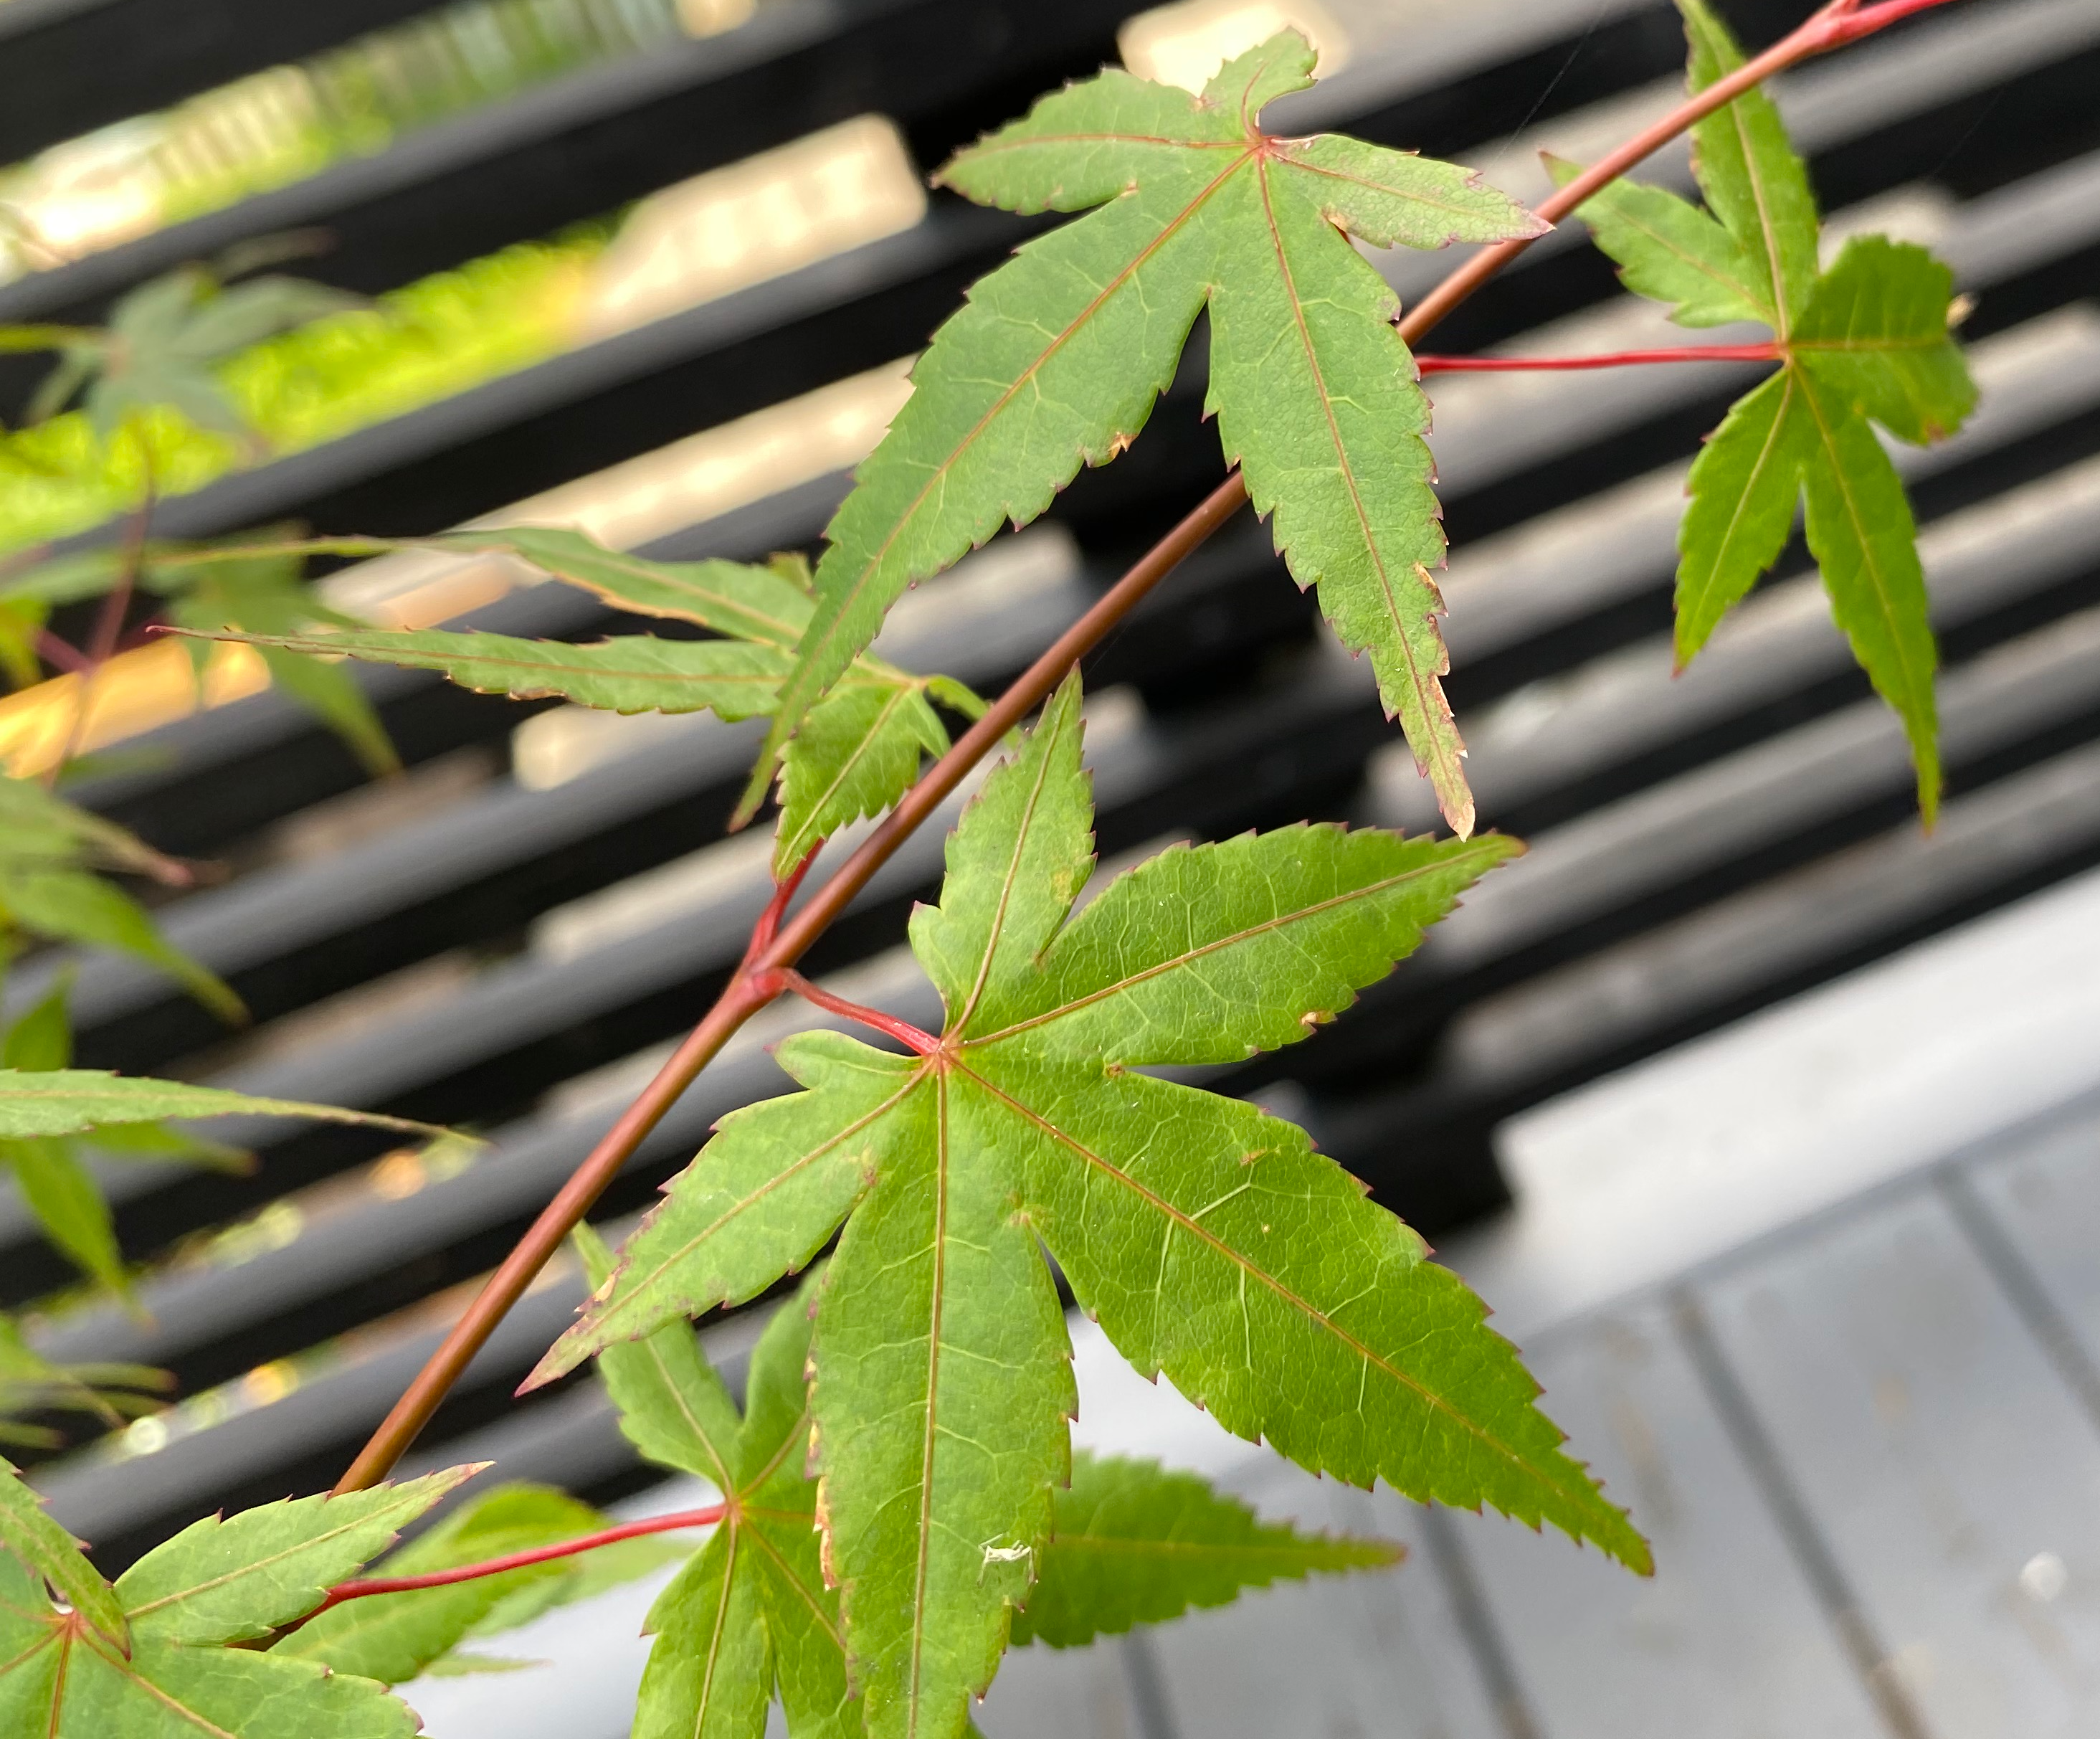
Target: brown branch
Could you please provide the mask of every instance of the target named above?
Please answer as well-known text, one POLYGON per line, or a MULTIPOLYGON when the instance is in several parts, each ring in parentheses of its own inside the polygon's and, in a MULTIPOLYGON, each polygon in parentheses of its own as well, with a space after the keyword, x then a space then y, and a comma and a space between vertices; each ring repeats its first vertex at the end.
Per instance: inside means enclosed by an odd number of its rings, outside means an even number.
MULTIPOLYGON (((334 1489, 339 1493, 364 1489, 384 1478, 421 1432, 488 1336, 685 1089, 737 1031, 778 992, 775 973, 792 966, 906 841, 958 787, 965 775, 1049 695, 1059 682, 1171 572, 1233 517, 1248 498, 1242 474, 1234 470, 1060 637, 904 797, 841 867, 765 947, 751 953, 710 1009, 537 1217, 381 1423, 334 1489)), ((1564 214, 1701 118, 1771 73, 1942 0, 1891 0, 1862 12, 1856 0, 1833 0, 1790 37, 1684 104, 1546 201, 1538 213, 1550 220, 1564 214)), ((1411 345, 1522 251, 1524 243, 1507 243, 1482 249, 1398 322, 1401 336, 1411 345)))

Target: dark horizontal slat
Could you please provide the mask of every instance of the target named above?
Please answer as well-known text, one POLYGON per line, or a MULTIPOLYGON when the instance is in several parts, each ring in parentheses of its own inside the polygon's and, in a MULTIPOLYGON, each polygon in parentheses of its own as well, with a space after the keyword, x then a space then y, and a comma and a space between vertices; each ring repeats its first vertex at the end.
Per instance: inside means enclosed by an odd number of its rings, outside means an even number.
POLYGON ((1335 1150, 1375 1175, 1379 1154, 1392 1153, 1401 1130, 1411 1154, 1441 1150, 1449 1163, 1481 1144, 1493 1123, 1564 1088, 1669 1047, 2100 861, 2100 745, 2088 744, 1948 802, 1930 836, 1909 820, 1882 838, 1855 846, 1481 1004, 1454 1032, 1441 1069, 1426 1084, 1325 1108, 1322 1128, 1335 1150))
MULTIPOLYGON (((54 1469, 41 1483, 56 1513, 78 1518, 75 1525, 86 1538, 121 1547, 122 1534, 149 1521, 188 1512, 205 1491, 238 1490, 293 1459, 329 1450, 380 1417, 443 1335, 442 1326, 395 1340, 383 1349, 264 1407, 230 1419, 151 1454, 54 1469)), ((505 1320, 462 1379, 465 1388, 514 1377, 529 1365, 565 1326, 586 1289, 572 1273, 532 1291, 505 1320)))
MULTIPOLYGON (((1552 693, 1515 696, 1502 712, 1475 721, 1469 774, 1484 815, 1504 823, 1581 806, 1583 793, 1606 779, 1633 779, 1643 760, 1682 750, 1695 732, 1720 726, 1827 679, 1848 678, 1853 669, 1849 647, 1831 624, 1818 578, 1808 576, 1767 586, 1739 608, 1690 669, 1676 677, 1664 642, 1643 642, 1584 669, 1552 693)), ((1936 623, 1943 633, 2093 572, 2100 540, 2100 466, 2091 461, 1930 526, 1920 538, 1936 623)), ((1415 794, 1405 805, 1410 820, 1427 826, 1435 812, 1415 794)))
POLYGON ((13 0, 0 10, 0 162, 7 162, 108 124, 152 112, 262 68, 311 55, 363 33, 431 10, 431 0, 315 0, 289 4, 283 0, 13 0))
MULTIPOLYGON (((947 205, 929 236, 897 239, 652 327, 535 368, 352 436, 231 478, 163 505, 158 523, 170 535, 206 535, 278 515, 300 516, 328 530, 420 531, 465 519, 561 478, 612 463, 707 422, 723 420, 811 385, 810 360, 832 358, 832 377, 915 348, 953 306, 962 285, 1028 231, 1018 221, 947 205), (927 261, 916 279, 897 276, 907 256, 927 261), (864 304, 851 320, 840 321, 836 311, 855 299, 864 304), (741 340, 732 369, 722 367, 724 348, 741 340)), ((1837 143, 2061 51, 2085 27, 2067 0, 2024 0, 2018 6, 1957 15, 1937 28, 1802 74, 1786 99, 1813 147, 1837 143)), ((1384 263, 1405 298, 1415 298, 1449 262, 1403 250, 1384 263)), ((1579 241, 1578 227, 1568 227, 1533 254, 1542 258, 1579 241)), ((1979 258, 1971 275, 1988 281, 1996 268, 1979 258)), ((0 316, 7 313, 9 288, 0 287, 0 316)), ((476 188, 477 204, 499 203, 476 188)))
MULTIPOLYGON (((302 267, 306 274, 365 294, 394 288, 460 262, 603 214, 671 183, 864 113, 884 113, 907 123, 938 114, 987 87, 1038 88, 1090 71, 1110 57, 1127 0, 1084 0, 1060 7, 984 7, 968 0, 780 0, 735 30, 585 68, 506 101, 409 134, 388 151, 343 162, 306 179, 0 288, 0 320, 82 315, 127 285, 248 236, 320 225, 335 239, 332 253, 302 267)), ((971 115, 954 129, 958 143, 981 124, 971 115)))
MULTIPOLYGON (((237 1508, 278 1495, 271 1480, 285 1464, 347 1455, 435 1345, 440 1332, 411 1315, 372 1326, 363 1344, 341 1348, 341 1362, 280 1397, 178 1436, 150 1455, 93 1454, 39 1476, 40 1489, 82 1536, 94 1542, 103 1569, 112 1574, 179 1522, 202 1510, 237 1508)), ((504 1479, 540 1479, 582 1489, 634 1465, 633 1450, 617 1434, 602 1388, 588 1377, 491 1426, 417 1449, 407 1472, 500 1459, 504 1479)), ((567 1322, 585 1292, 580 1278, 564 1258, 509 1317, 464 1376, 462 1393, 514 1383, 567 1322)), ((771 1311, 763 1304, 708 1330, 701 1345, 733 1393, 740 1397, 752 1348, 771 1311)), ((616 1238, 628 1228, 610 1224, 604 1229, 616 1238)))
MULTIPOLYGON (((272 690, 230 706, 192 713, 140 739, 149 750, 148 765, 82 782, 69 792, 77 801, 179 854, 208 854, 293 810, 364 783, 368 775, 310 714, 272 690)), ((505 735, 524 715, 517 703, 467 695, 428 673, 355 663, 345 667, 369 695, 409 764, 461 744, 505 735), (435 698, 444 720, 426 735, 417 728, 435 698)), ((648 545, 637 553, 655 559, 756 558, 812 542, 851 482, 842 473, 801 484, 648 545)), ((518 590, 459 620, 453 626, 531 638, 580 638, 613 620, 596 598, 564 585, 518 590)))
MULTIPOLYGON (((1884 704, 1861 702, 1532 837, 1526 857, 1484 885, 1429 936, 1417 959, 1431 974, 1449 975, 1585 925, 1588 941, 1599 917, 1683 886, 1704 872, 1767 851, 1775 841, 1842 828, 1851 813, 1901 808, 1912 793, 1915 775, 1900 722, 1884 704)), ((2088 608, 2016 639, 1948 673, 1939 691, 1941 753, 1958 789, 1966 773, 2015 744, 2100 714, 2100 611, 2088 608)))

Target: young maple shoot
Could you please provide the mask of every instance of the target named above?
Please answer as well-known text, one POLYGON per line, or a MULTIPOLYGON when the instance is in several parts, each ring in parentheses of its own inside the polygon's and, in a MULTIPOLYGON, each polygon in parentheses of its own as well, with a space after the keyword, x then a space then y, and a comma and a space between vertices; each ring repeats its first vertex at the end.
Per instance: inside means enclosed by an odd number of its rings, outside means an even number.
POLYGON ((1136 1072, 1141 1066, 1226 1063, 1303 1038, 1387 973, 1476 877, 1517 849, 1506 838, 1434 841, 1308 825, 1162 854, 1070 915, 1094 862, 1077 678, 1063 686, 1013 758, 991 773, 950 840, 942 902, 914 915, 911 943, 948 1011, 943 1035, 902 1058, 830 1031, 795 1036, 778 1057, 808 1091, 734 1114, 624 1248, 620 1267, 533 1375, 544 1382, 625 1340, 762 1291, 845 1228, 818 1295, 810 1402, 827 1554, 871 1733, 953 1734, 989 1683, 1052 1529, 1052 1493, 1070 1478, 1070 1351, 1044 1247, 1126 1357, 1207 1408, 1225 1428, 1344 1481, 1551 1523, 1645 1570, 1648 1549, 1533 1406, 1537 1388, 1467 1289, 1298 1129, 1245 1103, 1136 1072))
POLYGON ((363 305, 357 298, 307 280, 271 275, 230 285, 214 267, 192 263, 150 280, 117 300, 107 328, 0 327, 0 351, 56 351, 60 360, 32 395, 28 421, 42 422, 60 412, 77 396, 95 433, 107 442, 134 419, 168 406, 201 428, 253 439, 253 432, 217 377, 214 366, 262 339, 324 315, 363 305))
POLYGON ((1350 649, 1370 652, 1388 713, 1398 717, 1456 832, 1470 832, 1473 810, 1440 679, 1449 666, 1436 622, 1442 602, 1429 573, 1444 558, 1423 398, 1405 345, 1392 327, 1398 298, 1346 238, 1423 248, 1532 236, 1542 227, 1517 204, 1458 167, 1338 136, 1272 138, 1257 126, 1264 105, 1312 83, 1313 49, 1288 30, 1226 64, 1198 97, 1111 68, 1043 99, 1027 117, 959 154, 935 179, 975 201, 1022 212, 1096 210, 1021 248, 1012 260, 974 285, 913 369, 913 391, 830 524, 816 575, 818 604, 744 802, 755 809, 776 758, 907 586, 945 568, 999 527, 1035 519, 1082 465, 1106 463, 1135 439, 1173 374, 1193 322, 1207 306, 1211 324, 1209 405, 1259 512, 1274 514, 1277 545, 1350 649))
MULTIPOLYGON (((1972 410, 1977 395, 1950 329, 1954 307, 1952 271, 1921 248, 1874 236, 1852 239, 1826 271, 1819 265, 1819 218, 1807 173, 1768 95, 1751 90, 1692 128, 1694 172, 1707 210, 1656 187, 1621 180, 1579 207, 1599 247, 1620 263, 1628 289, 1674 307, 1674 320, 1693 328, 1752 320, 1770 329, 1781 368, 1734 405, 1692 466, 1676 585, 1676 654, 1680 668, 1692 660, 1725 615, 1782 554, 1805 492, 1807 541, 1820 568, 1833 615, 1874 686, 1899 716, 1912 746, 1921 811, 1932 819, 1941 787, 1933 680, 1937 658, 1913 517, 1901 481, 1872 426, 1917 445, 1951 435, 1972 410)), ((1742 64, 1741 51, 1705 0, 1679 0, 1690 41, 1688 86, 1697 91, 1742 64)), ((1575 166, 1548 160, 1564 185, 1575 166)))

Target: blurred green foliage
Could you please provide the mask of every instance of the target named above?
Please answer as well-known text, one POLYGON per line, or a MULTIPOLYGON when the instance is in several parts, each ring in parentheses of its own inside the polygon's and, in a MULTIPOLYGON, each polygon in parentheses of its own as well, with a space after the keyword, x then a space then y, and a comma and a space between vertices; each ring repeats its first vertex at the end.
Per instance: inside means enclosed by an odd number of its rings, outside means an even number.
MULTIPOLYGON (((310 447, 544 360, 567 347, 586 270, 610 241, 616 219, 581 224, 550 241, 522 243, 383 295, 371 306, 330 315, 240 352, 217 371, 226 395, 272 453, 310 447)), ((75 411, 0 437, 0 554, 86 529, 129 510, 139 498, 147 471, 136 441, 99 442, 87 416, 75 411)), ((239 436, 203 429, 164 404, 138 415, 132 426, 150 446, 156 492, 164 497, 192 492, 254 457, 239 436)))

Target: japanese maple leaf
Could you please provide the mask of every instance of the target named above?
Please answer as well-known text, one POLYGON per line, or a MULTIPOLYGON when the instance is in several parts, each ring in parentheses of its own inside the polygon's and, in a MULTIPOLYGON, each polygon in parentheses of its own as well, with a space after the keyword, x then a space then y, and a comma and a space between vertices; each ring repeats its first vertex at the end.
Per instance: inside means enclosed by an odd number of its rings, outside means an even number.
MULTIPOLYGON (((598 1366, 626 1435, 646 1460, 708 1480, 729 1499, 722 1524, 655 1601, 646 1624, 655 1638, 640 1688, 634 1739, 762 1739, 769 1703, 779 1698, 791 1739, 858 1739, 862 1724, 849 1681, 838 1593, 825 1583, 815 1524, 818 1487, 806 1471, 810 1415, 806 1375, 817 1275, 773 1315, 752 1353, 742 1417, 682 1320, 601 1351, 598 1366)), ((1196 1478, 1135 1460, 1080 1456, 1071 1489, 1052 1493, 1054 1529, 1033 1564, 1039 1574, 1023 1631, 1061 1648, 1232 1600, 1242 1588, 1309 1574, 1392 1565, 1401 1552, 1386 1541, 1326 1538, 1261 1521, 1196 1478)), ((580 1235, 592 1278, 602 1283, 611 1259, 587 1229, 580 1235)))
POLYGON ((350 1577, 408 1524, 477 1470, 468 1467, 353 1494, 294 1500, 198 1521, 138 1561, 112 1585, 104 1580, 5 1462, 0 1462, 0 1733, 52 1739, 197 1739, 200 1735, 239 1734, 241 1739, 410 1739, 420 1726, 413 1712, 373 1681, 238 1644, 254 1641, 315 1610, 333 1585, 350 1577), (67 1603, 55 1606, 47 1587, 67 1603))
POLYGON ((1274 137, 1257 126, 1264 106, 1312 82, 1312 49, 1289 30, 1228 64, 1198 97, 1113 69, 1045 98, 1025 117, 957 155, 936 179, 976 201, 1021 212, 1096 210, 1026 246, 974 287, 913 370, 913 391, 832 522, 816 576, 818 603, 747 800, 755 805, 774 759, 909 584, 938 572, 1010 520, 1017 526, 1039 515, 1083 464, 1104 464, 1134 439, 1170 379, 1198 313, 1211 315, 1210 405, 1258 512, 1273 515, 1276 544, 1349 647, 1370 652, 1387 710, 1399 717, 1456 831, 1470 832, 1473 810, 1440 679, 1447 668, 1432 579, 1445 550, 1427 444, 1428 408, 1406 347, 1392 328, 1398 298, 1348 240, 1427 248, 1531 236, 1542 227, 1518 205, 1458 167, 1338 136, 1274 137))
MULTIPOLYGON (((1938 441, 1957 430, 1974 404, 1975 390, 1950 331, 1952 274, 1923 249, 1874 236, 1851 240, 1827 271, 1819 268, 1819 215, 1807 175, 1769 96, 1752 89, 1694 127, 1694 168, 1706 210, 1653 186, 1617 182, 1578 210, 1633 291, 1674 305, 1673 319, 1691 327, 1755 320, 1771 329, 1780 369, 1734 405, 1692 466, 1676 585, 1676 655, 1682 668, 1784 550, 1805 492, 1808 546, 1820 565, 1834 617, 1872 682, 1899 716, 1912 748, 1921 812, 1932 819, 1941 787, 1934 686, 1937 655, 1911 505, 1873 425, 1913 445, 1938 441)), ((1696 91, 1742 64, 1740 50, 1705 0, 1679 0, 1690 45, 1688 84, 1696 91)), ((1574 166, 1550 164, 1564 183, 1574 166)))
MULTIPOLYGON (((298 633, 227 633, 213 638, 240 640, 319 669, 306 655, 347 657, 437 671, 467 689, 524 699, 558 696, 580 706, 625 713, 712 711, 726 722, 770 714, 796 664, 796 647, 814 610, 805 563, 792 556, 762 566, 720 560, 663 564, 604 547, 572 530, 523 528, 446 534, 417 545, 513 555, 636 614, 695 623, 719 637, 703 640, 630 634, 581 646, 471 631, 350 629, 298 633)), ((886 810, 918 775, 924 756, 944 753, 951 742, 934 703, 974 718, 986 704, 953 678, 913 675, 862 653, 810 713, 782 761, 775 872, 785 876, 823 841, 853 822, 886 810)))
POLYGON ((948 1010, 944 1035, 902 1057, 831 1031, 800 1035, 779 1048, 782 1064, 810 1090, 734 1114, 624 1249, 621 1265, 534 1375, 543 1381, 612 1344, 761 1291, 845 1228, 818 1293, 812 1407, 827 1570, 839 1587, 852 1667, 871 1734, 954 1735, 990 1676, 1052 1528, 1052 1493, 1070 1475, 1070 1352, 1045 1247, 1118 1348, 1146 1375, 1163 1372, 1229 1429, 1350 1482, 1547 1521, 1643 1568, 1648 1551, 1621 1512, 1606 1502, 1534 1406, 1537 1388, 1467 1289, 1299 1130, 1246 1103, 1137 1072, 1140 1066, 1221 1064, 1300 1039, 1390 969, 1477 876, 1516 849, 1507 838, 1436 841, 1308 825, 1160 854, 1071 914, 1093 863, 1076 681, 1067 681, 1015 759, 992 773, 950 841, 942 903, 914 915, 911 942, 948 1010))

